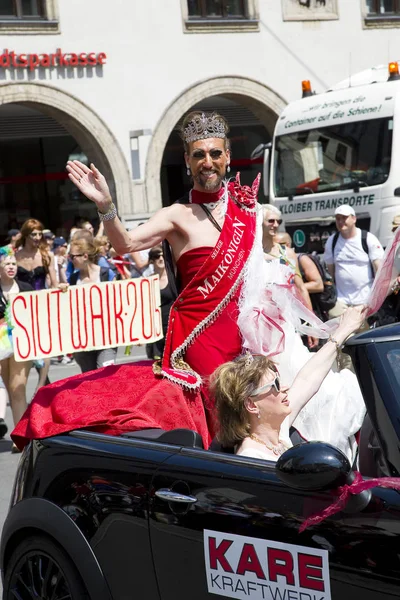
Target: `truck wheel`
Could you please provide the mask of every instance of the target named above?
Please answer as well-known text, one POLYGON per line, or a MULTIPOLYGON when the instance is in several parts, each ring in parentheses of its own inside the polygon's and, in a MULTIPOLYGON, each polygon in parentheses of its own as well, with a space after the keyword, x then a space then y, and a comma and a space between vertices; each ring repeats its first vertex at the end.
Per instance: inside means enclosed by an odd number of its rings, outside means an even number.
POLYGON ((69 557, 56 544, 46 537, 38 535, 28 537, 16 547, 11 556, 6 569, 4 579, 4 600, 90 600, 81 580, 80 575, 69 557))

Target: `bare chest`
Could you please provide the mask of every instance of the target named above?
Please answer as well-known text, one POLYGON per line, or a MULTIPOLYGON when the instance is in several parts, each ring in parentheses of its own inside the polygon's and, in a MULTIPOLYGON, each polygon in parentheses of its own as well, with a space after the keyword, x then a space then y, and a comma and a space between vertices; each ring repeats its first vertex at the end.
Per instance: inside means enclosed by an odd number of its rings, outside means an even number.
POLYGON ((43 266, 43 261, 41 253, 39 251, 32 255, 25 254, 23 250, 16 254, 17 264, 27 270, 32 270, 39 266, 43 266))
POLYGON ((217 242, 224 223, 225 215, 222 207, 217 207, 210 211, 210 216, 205 212, 200 205, 194 205, 189 207, 185 206, 177 228, 177 234, 170 241, 176 261, 186 251, 200 247, 214 247, 217 242))

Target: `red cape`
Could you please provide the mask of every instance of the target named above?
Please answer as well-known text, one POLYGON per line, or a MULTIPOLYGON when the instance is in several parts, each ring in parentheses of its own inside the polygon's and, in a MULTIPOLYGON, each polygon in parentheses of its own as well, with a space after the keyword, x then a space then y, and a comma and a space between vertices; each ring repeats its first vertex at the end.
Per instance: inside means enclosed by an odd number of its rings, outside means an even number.
POLYGON ((32 439, 40 439, 78 429, 85 429, 113 435, 150 428, 160 428, 166 430, 178 428, 187 428, 197 431, 202 437, 206 449, 209 445, 213 436, 212 414, 205 410, 201 393, 184 391, 180 386, 155 376, 151 367, 129 363, 121 365, 114 365, 61 380, 39 389, 32 402, 10 436, 21 450, 32 439))

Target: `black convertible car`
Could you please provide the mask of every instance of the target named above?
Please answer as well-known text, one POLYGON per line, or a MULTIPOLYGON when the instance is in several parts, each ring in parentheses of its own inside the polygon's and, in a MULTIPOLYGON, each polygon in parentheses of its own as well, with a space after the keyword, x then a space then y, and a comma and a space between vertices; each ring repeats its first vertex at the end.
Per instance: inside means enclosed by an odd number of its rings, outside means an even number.
MULTIPOLYGON (((312 442, 295 446, 282 455, 277 464, 236 456, 218 449, 205 451, 198 435, 188 430, 149 430, 114 437, 81 430, 32 443, 23 451, 1 540, 1 565, 5 600, 133 600, 201 600, 216 595, 227 598, 274 600, 374 600, 400 597, 400 492, 379 487, 352 497, 343 510, 300 533, 299 528, 305 518, 321 511, 337 499, 338 487, 351 482, 355 475, 345 456, 330 445, 312 442)), ((400 475, 400 325, 379 328, 354 337, 347 343, 362 389, 368 413, 359 436, 359 468, 364 479, 400 475)))

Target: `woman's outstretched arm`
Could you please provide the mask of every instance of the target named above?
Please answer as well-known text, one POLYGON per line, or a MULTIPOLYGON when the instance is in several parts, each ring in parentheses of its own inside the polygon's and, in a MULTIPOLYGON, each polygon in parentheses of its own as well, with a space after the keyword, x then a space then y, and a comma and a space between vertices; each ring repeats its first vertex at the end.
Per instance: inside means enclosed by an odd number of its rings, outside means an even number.
POLYGON ((334 335, 330 337, 329 341, 316 353, 312 357, 302 368, 297 375, 291 387, 288 392, 288 396, 292 411, 289 417, 289 423, 291 425, 304 405, 316 394, 332 366, 339 346, 353 333, 360 328, 365 318, 365 306, 349 307, 341 318, 340 323, 334 335))

